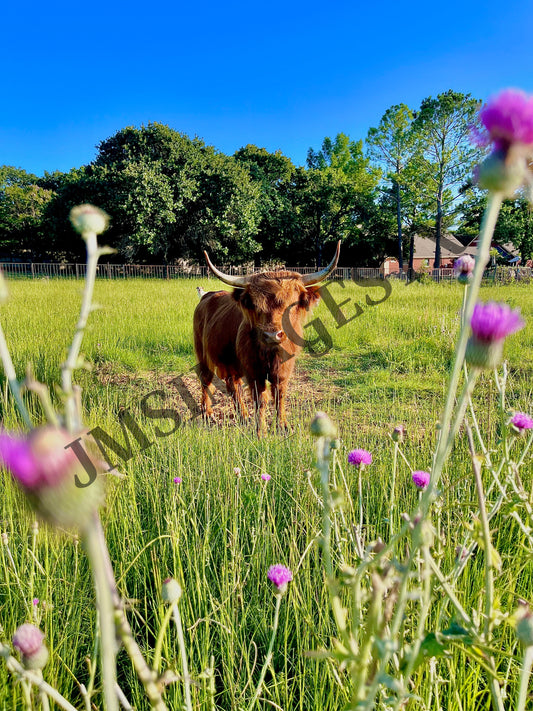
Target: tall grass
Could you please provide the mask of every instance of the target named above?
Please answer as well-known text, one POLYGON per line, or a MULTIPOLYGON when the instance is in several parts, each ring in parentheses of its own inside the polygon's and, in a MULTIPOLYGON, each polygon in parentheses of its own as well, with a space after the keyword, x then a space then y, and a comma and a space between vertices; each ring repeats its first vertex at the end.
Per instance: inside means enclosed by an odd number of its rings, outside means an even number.
MULTIPOLYGON (((318 544, 322 513, 308 424, 316 409, 327 410, 340 426, 342 463, 349 448, 362 447, 373 452, 374 461, 363 478, 363 523, 366 542, 387 537, 392 514, 399 528, 402 512, 414 510, 417 499, 407 466, 400 462, 394 493, 391 489, 391 429, 402 422, 409 433, 403 451, 415 468, 428 469, 459 320, 461 292, 457 284, 394 286, 389 299, 375 306, 367 306, 366 293, 379 300, 383 293, 360 285, 332 286, 331 290, 347 317, 363 312, 340 329, 323 303, 314 312, 332 336, 333 348, 321 357, 303 354, 298 364, 288 413, 293 432, 284 438, 271 431, 259 442, 251 429, 226 418, 213 427, 191 418, 171 379, 193 368, 192 323, 197 284, 214 289, 213 282, 97 282, 95 299, 102 307, 92 315, 82 350, 91 369, 79 373, 86 425, 101 427, 120 439, 119 412, 130 408, 153 444, 120 468, 125 478, 109 476, 104 525, 118 583, 136 636, 149 659, 164 611, 160 595, 161 581, 173 574, 185 590, 181 602, 195 708, 240 709, 250 704, 268 646, 275 601, 266 581, 267 568, 278 561, 291 567, 295 578, 282 605, 279 635, 260 701, 263 708, 302 709, 341 709, 349 694, 336 666, 313 653, 329 647, 333 628, 318 544), (156 437, 155 426, 169 426, 143 417, 138 404, 143 395, 162 386, 184 419, 181 427, 169 437, 156 437), (262 471, 271 474, 270 482, 261 481, 262 471)), ((2 473, 0 576, 0 624, 6 641, 22 621, 34 619, 46 633, 51 655, 45 678, 82 709, 79 684, 88 685, 95 656, 93 595, 87 561, 75 537, 35 526, 28 506, 6 473, 2 473)), ((3 309, 3 322, 17 371, 21 376, 31 361, 37 378, 50 385, 57 382, 80 299, 78 282, 41 281, 10 284, 11 299, 3 309)), ((491 708, 483 668, 469 664, 460 648, 418 671, 417 692, 428 708, 473 711, 491 708), (435 694, 429 694, 429 678, 437 679, 435 694)), ((466 438, 461 434, 443 474, 437 553, 451 569, 456 551, 472 523, 468 513, 476 505, 466 438)), ((533 410, 533 303, 527 286, 485 286, 481 297, 521 307, 527 326, 507 342, 509 406, 527 412, 533 410)), ((533 570, 525 539, 509 517, 502 517, 494 543, 503 560, 496 583, 503 611, 515 608, 519 597, 531 598, 533 570)), ((493 446, 501 433, 495 411, 497 392, 484 375, 475 393, 481 427, 493 446)), ((476 556, 460 583, 461 604, 469 611, 479 609, 484 565, 476 556)), ((134 708, 148 708, 126 654, 119 653, 119 684, 134 708)), ((22 691, 0 664, 0 702, 3 709, 22 708, 22 691)), ((508 668, 499 670, 515 689, 518 664, 514 632, 502 622, 501 635, 508 648, 508 668)), ((170 628, 163 645, 163 668, 180 669, 176 636, 170 628)), ((4 386, 3 425, 11 429, 19 422, 4 386)), ((184 704, 180 684, 169 686, 167 698, 171 710, 184 704)), ((36 423, 44 418, 32 395, 26 401, 36 423)), ((346 469, 351 497, 358 498, 356 477, 346 469)), ((338 541, 347 559, 354 554, 349 541, 338 541)), ((533 484, 529 462, 525 486, 533 484)), ((441 610, 431 610, 431 625, 441 610)), ((312 325, 305 335, 317 337, 312 325)), ((98 694, 93 703, 103 707, 98 694)))

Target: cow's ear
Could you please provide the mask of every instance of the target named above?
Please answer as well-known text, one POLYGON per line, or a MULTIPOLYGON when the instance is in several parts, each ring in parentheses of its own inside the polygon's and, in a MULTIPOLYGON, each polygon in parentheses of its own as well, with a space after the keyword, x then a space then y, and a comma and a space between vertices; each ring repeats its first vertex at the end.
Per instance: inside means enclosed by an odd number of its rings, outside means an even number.
POLYGON ((250 310, 254 310, 254 306, 253 301, 248 291, 240 289, 235 289, 233 293, 233 298, 245 309, 250 310))
POLYGON ((313 286, 308 288, 300 295, 300 304, 304 309, 312 308, 320 299, 319 286, 313 286))

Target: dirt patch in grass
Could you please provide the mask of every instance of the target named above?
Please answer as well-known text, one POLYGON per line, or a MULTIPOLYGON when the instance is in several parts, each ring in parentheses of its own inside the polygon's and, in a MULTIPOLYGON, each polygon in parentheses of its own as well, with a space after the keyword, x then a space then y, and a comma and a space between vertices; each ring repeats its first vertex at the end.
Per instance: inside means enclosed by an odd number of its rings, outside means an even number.
MULTIPOLYGON (((327 370, 318 379, 316 372, 307 368, 304 361, 297 364, 294 375, 289 384, 287 408, 289 425, 293 431, 297 423, 304 424, 309 422, 318 410, 328 412, 338 423, 342 434, 349 439, 355 430, 362 438, 367 435, 381 437, 399 423, 408 425, 410 443, 421 444, 430 433, 426 424, 413 415, 421 403, 403 403, 400 413, 392 403, 384 418, 383 406, 376 408, 369 397, 363 397, 349 385, 335 384, 337 372, 333 367, 327 370)), ((93 371, 99 385, 118 391, 124 407, 137 406, 150 392, 155 394, 145 402, 147 406, 155 409, 168 408, 178 412, 184 423, 195 421, 199 424, 201 420, 200 406, 201 390, 197 376, 190 372, 180 375, 152 370, 134 373, 118 371, 113 363, 103 363, 93 371)), ((214 394, 212 426, 232 427, 240 424, 230 398, 225 391, 225 384, 218 382, 223 392, 217 390, 214 394)), ((270 398, 266 422, 274 428, 275 420, 273 404, 270 398)), ((245 386, 245 397, 249 412, 253 412, 249 390, 245 386)))
MULTIPOLYGON (((178 376, 151 370, 134 373, 122 371, 118 373, 113 363, 102 363, 93 372, 99 384, 105 387, 127 392, 127 400, 139 401, 151 392, 160 391, 164 393, 164 404, 162 404, 162 394, 147 401, 148 406, 153 408, 170 407, 179 413, 184 421, 200 417, 201 386, 196 374, 188 373, 178 376)), ((328 377, 318 383, 303 366, 298 366, 289 384, 287 406, 289 418, 297 411, 306 413, 346 403, 346 389, 333 384, 328 377)), ((213 419, 216 424, 227 424, 236 421, 235 412, 231 398, 227 395, 224 383, 219 381, 220 390, 214 392, 213 419)), ((249 389, 245 385, 245 399, 250 411, 253 411, 249 389)), ((273 403, 270 397, 269 410, 272 417, 273 403)))

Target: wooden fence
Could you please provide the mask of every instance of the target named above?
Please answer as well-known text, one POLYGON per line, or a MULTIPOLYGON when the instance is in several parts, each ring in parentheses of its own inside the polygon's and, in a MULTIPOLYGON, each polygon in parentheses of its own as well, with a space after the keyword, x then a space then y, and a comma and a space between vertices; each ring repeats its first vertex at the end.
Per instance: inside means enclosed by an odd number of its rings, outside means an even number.
MULTIPOLYGON (((99 263, 97 267, 97 277, 105 279, 140 279, 213 278, 206 266, 148 265, 99 263)), ((86 273, 86 264, 2 262, 0 266, 6 276, 10 278, 59 278, 82 279, 86 273)), ((533 278, 533 270, 529 267, 496 267, 485 270, 485 278, 497 282, 530 282, 533 278)), ((383 269, 356 267, 338 267, 331 278, 346 281, 352 280, 357 281, 365 279, 384 279, 383 269)), ((435 269, 424 272, 424 277, 437 281, 449 281, 455 279, 454 269, 445 269, 435 269)), ((241 275, 262 271, 261 268, 251 268, 244 266, 222 266, 222 270, 231 275, 241 275)), ((288 267, 289 270, 304 274, 316 271, 316 267, 288 267)), ((406 273, 391 273, 386 278, 406 280, 406 273)))

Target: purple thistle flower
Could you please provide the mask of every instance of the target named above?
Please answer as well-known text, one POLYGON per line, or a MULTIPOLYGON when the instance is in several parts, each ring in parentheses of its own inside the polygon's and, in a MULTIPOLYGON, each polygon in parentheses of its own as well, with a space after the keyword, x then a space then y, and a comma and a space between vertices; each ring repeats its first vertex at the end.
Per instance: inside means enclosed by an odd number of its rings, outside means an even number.
POLYGON ((348 463, 359 467, 363 465, 368 465, 372 463, 372 457, 371 453, 366 450, 362 449, 357 449, 349 452, 348 457, 348 463))
POLYGON ((177 476, 173 478, 174 485, 175 484, 181 484, 182 482, 182 478, 178 476, 177 476))
POLYGON ((512 143, 533 144, 533 97, 518 89, 506 89, 488 101, 481 109, 479 115, 480 120, 487 132, 489 141, 492 141, 496 150, 507 150, 512 143))
POLYGON ((463 255, 457 259, 454 263, 454 270, 456 275, 458 279, 461 283, 467 283, 471 280, 475 265, 475 260, 472 256, 468 255, 463 255))
POLYGON ((15 648, 19 650, 22 655, 29 656, 36 653, 41 648, 45 634, 35 626, 29 623, 26 623, 18 627, 13 637, 13 644, 15 648))
POLYGON ((454 262, 454 270, 458 273, 471 273, 474 269, 475 264, 475 260, 472 256, 468 255, 463 255, 454 262))
POLYGON ((506 304, 491 302, 485 304, 479 303, 475 305, 471 321, 471 326, 472 332, 477 340, 486 343, 490 343, 504 339, 507 336, 523 328, 524 323, 518 310, 513 310, 506 304))
MULTIPOLYGON (((97 477, 88 481, 91 486, 87 488, 87 471, 83 462, 78 458, 72 445, 80 439, 64 430, 53 426, 44 426, 33 430, 26 436, 19 436, 0 431, 0 464, 9 470, 13 477, 26 493, 33 507, 46 519, 59 526, 80 528, 101 503, 102 497, 101 479, 97 477)), ((97 472, 102 470, 102 462, 95 460, 84 450, 87 459, 97 472)))
POLYGON ((468 341, 466 351, 466 360, 472 367, 480 369, 491 369, 497 367, 501 361, 505 337, 522 328, 524 323, 518 310, 512 310, 508 305, 491 302, 485 304, 479 303, 475 306, 471 320, 471 326, 472 334, 468 341))
POLYGON ((48 659, 48 651, 43 642, 45 635, 39 628, 30 623, 26 623, 18 627, 12 639, 14 647, 20 652, 23 664, 26 669, 42 669, 45 665, 48 659))
POLYGON ((531 182, 531 178, 528 174, 528 166, 533 154, 533 97, 517 89, 507 89, 491 99, 480 111, 479 117, 484 130, 480 132, 473 129, 472 139, 479 146, 487 146, 492 144, 492 151, 479 167, 476 178, 480 186, 493 192, 498 192, 510 198, 522 184, 531 182))
POLYGON ((412 479, 414 483, 418 488, 423 490, 426 489, 430 481, 430 473, 425 471, 420 470, 416 470, 412 472, 412 479))
POLYGON ((285 592, 288 583, 293 580, 293 575, 290 569, 280 564, 275 564, 270 567, 267 573, 268 580, 273 583, 279 594, 285 592))
POLYGON ((521 434, 524 430, 533 428, 533 418, 526 414, 521 412, 516 412, 511 420, 511 423, 521 434))
POLYGON ((33 598, 32 603, 35 606, 39 605, 39 599, 37 598, 33 598))
POLYGON ((267 482, 271 479, 271 475, 270 475, 267 473, 262 473, 261 475, 261 479, 266 482, 267 482))
POLYGON ((25 487, 32 488, 40 483, 40 473, 29 443, 27 439, 20 439, 4 432, 0 433, 0 459, 4 465, 12 474, 16 480, 25 487))
POLYGON ((79 461, 73 451, 68 445, 72 444, 73 437, 63 430, 52 427, 43 427, 34 430, 26 437, 21 438, 4 432, 0 432, 0 460, 22 486, 29 490, 35 490, 45 486, 55 486, 61 484, 74 467, 79 467, 79 461))

